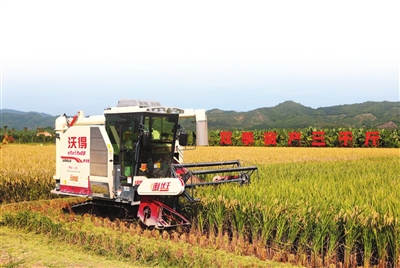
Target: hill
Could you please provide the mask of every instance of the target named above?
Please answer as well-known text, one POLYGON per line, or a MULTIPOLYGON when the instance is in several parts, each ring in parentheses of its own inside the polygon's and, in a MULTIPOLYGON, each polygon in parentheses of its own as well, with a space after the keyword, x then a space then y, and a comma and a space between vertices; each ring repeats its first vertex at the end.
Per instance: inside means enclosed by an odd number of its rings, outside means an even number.
POLYGON ((4 128, 6 125, 8 129, 22 130, 26 127, 28 129, 37 129, 38 127, 43 128, 54 128, 55 121, 58 116, 53 116, 48 114, 35 112, 23 112, 15 110, 9 109, 2 109, 0 112, 0 128, 4 128))
POLYGON ((209 130, 224 129, 228 130, 243 129, 260 129, 283 128, 300 128, 312 126, 315 127, 365 127, 378 128, 382 127, 395 128, 400 125, 400 102, 366 102, 358 104, 331 106, 333 107, 323 107, 315 109, 307 107, 292 101, 287 101, 272 107, 260 108, 246 112, 225 111, 214 109, 207 112, 209 130))
MULTIPOLYGON (((215 109, 207 111, 208 124, 209 130, 234 130, 239 129, 243 130, 258 129, 285 128, 322 127, 356 127, 379 128, 397 128, 400 124, 400 102, 367 102, 356 104, 332 106, 314 109, 292 101, 287 101, 272 107, 268 107, 260 108, 246 112, 226 111, 215 109)), ((34 112, 24 112, 7 109, 2 109, 0 113, 1 120, 0 124, 0 128, 6 126, 11 129, 21 130, 25 128, 32 129, 49 127, 53 128, 55 120, 57 116, 34 112)), ((191 120, 187 119, 182 122, 188 132, 194 130, 194 124, 191 120)))

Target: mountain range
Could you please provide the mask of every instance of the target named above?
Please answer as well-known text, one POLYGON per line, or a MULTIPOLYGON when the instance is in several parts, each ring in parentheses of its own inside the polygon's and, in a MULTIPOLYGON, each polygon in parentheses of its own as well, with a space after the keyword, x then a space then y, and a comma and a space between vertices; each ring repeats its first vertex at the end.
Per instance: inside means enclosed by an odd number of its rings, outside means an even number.
MULTIPOLYGON (((282 128, 302 128, 311 126, 315 127, 356 127, 379 128, 397 128, 400 124, 400 102, 366 102, 357 104, 341 105, 327 107, 323 107, 314 109, 292 101, 286 101, 273 107, 258 108, 247 112, 226 111, 215 109, 206 111, 209 130, 240 130, 282 128)), ((44 128, 54 128, 54 123, 57 116, 53 116, 48 114, 35 112, 24 112, 8 109, 2 109, 0 112, 0 128, 4 128, 5 126, 9 129, 21 130, 25 128, 29 129, 44 128)), ((193 121, 186 119, 181 122, 189 130, 193 130, 194 126, 193 121)))
POLYGON ((208 123, 209 129, 259 129, 286 128, 323 127, 364 127, 387 128, 397 128, 400 124, 400 102, 390 102, 386 101, 380 102, 366 102, 358 104, 342 105, 313 109, 292 101, 286 101, 273 107, 261 108, 246 112, 224 111, 216 109, 207 111, 208 123))

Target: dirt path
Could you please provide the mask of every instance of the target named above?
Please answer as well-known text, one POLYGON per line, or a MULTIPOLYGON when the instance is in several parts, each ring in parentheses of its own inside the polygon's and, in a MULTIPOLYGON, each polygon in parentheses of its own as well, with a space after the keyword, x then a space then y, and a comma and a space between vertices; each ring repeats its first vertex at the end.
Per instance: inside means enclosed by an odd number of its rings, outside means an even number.
POLYGON ((105 256, 100 256, 81 248, 56 241, 52 241, 45 236, 32 233, 27 233, 23 231, 1 226, 0 227, 0 267, 56 267, 93 268, 100 268, 117 267, 121 268, 144 267, 142 266, 134 266, 134 264, 128 261, 110 259, 105 256))

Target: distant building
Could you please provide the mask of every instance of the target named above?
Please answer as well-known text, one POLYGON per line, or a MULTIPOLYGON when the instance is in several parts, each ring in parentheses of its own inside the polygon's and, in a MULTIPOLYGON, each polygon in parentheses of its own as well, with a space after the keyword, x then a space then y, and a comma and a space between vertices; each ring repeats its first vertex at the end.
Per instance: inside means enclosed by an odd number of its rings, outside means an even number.
POLYGON ((39 132, 38 131, 37 136, 43 135, 47 137, 52 137, 53 135, 51 133, 47 132, 39 132))

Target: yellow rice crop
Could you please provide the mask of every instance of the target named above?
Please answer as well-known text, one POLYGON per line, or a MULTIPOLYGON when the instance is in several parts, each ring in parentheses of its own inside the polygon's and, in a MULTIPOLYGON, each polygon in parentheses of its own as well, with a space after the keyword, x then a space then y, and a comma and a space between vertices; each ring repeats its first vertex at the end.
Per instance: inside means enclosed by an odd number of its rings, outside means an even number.
POLYGON ((187 162, 241 159, 259 166, 259 177, 252 177, 252 183, 247 187, 236 187, 229 185, 216 188, 199 188, 194 192, 202 201, 196 217, 199 231, 213 230, 220 234, 224 232, 233 233, 245 240, 260 241, 273 249, 285 252, 295 252, 297 256, 307 255, 312 261, 307 265, 326 266, 339 263, 348 267, 354 267, 359 265, 387 267, 400 264, 400 168, 399 149, 355 148, 292 148, 216 147, 204 148, 186 152, 187 162))
MULTIPOLYGON (((252 178, 252 183, 247 187, 236 187, 232 185, 196 189, 196 197, 201 197, 200 209, 194 220, 198 231, 211 233, 216 230, 219 236, 224 232, 230 233, 234 239, 246 239, 277 250, 295 252, 298 258, 312 253, 314 263, 327 265, 340 262, 349 267, 360 265, 379 265, 383 267, 388 263, 400 266, 400 150, 379 148, 319 148, 245 147, 199 147, 194 150, 185 151, 185 162, 207 162, 239 159, 259 167, 259 176, 252 178), (357 261, 358 254, 362 254, 362 261, 357 261)), ((55 146, 7 145, 0 148, 0 198, 2 202, 11 202, 50 198, 50 190, 54 187, 53 177, 55 170, 55 146)))
POLYGON ((228 147, 198 147, 194 150, 188 150, 184 152, 185 156, 185 162, 204 162, 215 161, 234 160, 238 159, 258 165, 262 164, 281 163, 306 162, 318 162, 341 161, 348 161, 357 160, 365 158, 394 157, 400 157, 400 149, 386 148, 321 148, 303 147, 299 148, 293 147, 236 147, 230 146, 228 147))
POLYGON ((15 202, 31 200, 36 200, 42 198, 48 198, 51 196, 50 191, 54 186, 53 176, 55 172, 55 146, 51 145, 47 146, 33 145, 3 145, 0 150, 0 162, 1 166, 0 173, 0 203, 5 202, 15 202))

